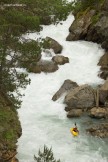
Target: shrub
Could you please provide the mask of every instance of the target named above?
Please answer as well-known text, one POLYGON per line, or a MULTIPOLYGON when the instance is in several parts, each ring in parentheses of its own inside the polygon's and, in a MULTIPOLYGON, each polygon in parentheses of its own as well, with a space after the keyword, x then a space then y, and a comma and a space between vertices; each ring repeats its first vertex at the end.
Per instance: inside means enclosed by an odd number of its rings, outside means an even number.
POLYGON ((60 162, 60 160, 55 160, 54 157, 52 150, 52 148, 49 149, 48 147, 44 145, 44 148, 42 153, 39 149, 38 156, 37 158, 34 154, 34 160, 37 162, 44 162, 42 161, 47 162, 60 162))

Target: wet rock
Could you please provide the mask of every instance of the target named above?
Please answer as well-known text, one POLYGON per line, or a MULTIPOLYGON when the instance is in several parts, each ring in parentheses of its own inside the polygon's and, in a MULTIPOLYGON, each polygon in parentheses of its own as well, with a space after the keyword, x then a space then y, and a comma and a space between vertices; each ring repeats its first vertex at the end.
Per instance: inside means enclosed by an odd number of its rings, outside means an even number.
POLYGON ((62 46, 55 40, 49 37, 46 37, 46 41, 48 41, 48 47, 53 49, 55 53, 56 54, 61 53, 62 49, 62 46))
POLYGON ((100 59, 98 65, 103 67, 107 67, 108 65, 108 52, 106 52, 100 59))
POLYGON ((37 62, 37 64, 31 67, 29 71, 32 72, 37 73, 46 72, 47 73, 54 72, 58 70, 58 68, 57 64, 52 61, 43 60, 39 60, 41 61, 37 62))
POLYGON ((37 65, 30 65, 29 70, 27 71, 34 73, 41 73, 41 67, 37 65))
POLYGON ((101 45, 102 48, 107 50, 105 51, 108 51, 108 40, 107 39, 103 41, 101 45))
POLYGON ((71 110, 73 108, 69 107, 65 107, 65 111, 67 112, 71 110))
POLYGON ((59 69, 58 68, 57 64, 53 63, 55 62, 42 60, 41 61, 37 63, 37 67, 38 65, 41 69, 41 71, 46 72, 54 72, 59 69))
POLYGON ((99 77, 105 80, 107 80, 108 78, 108 70, 103 70, 105 71, 100 72, 99 77))
POLYGON ((68 92, 66 96, 65 95, 65 100, 64 102, 69 106, 67 107, 80 108, 84 108, 82 109, 90 108, 95 106, 95 97, 93 88, 88 85, 82 85, 84 86, 77 87, 74 89, 68 92))
POLYGON ((55 101, 61 97, 64 93, 66 93, 71 90, 77 87, 78 87, 77 83, 70 80, 65 80, 63 84, 60 88, 54 95, 52 98, 53 101, 55 101))
POLYGON ((67 117, 69 118, 76 117, 80 117, 81 116, 83 111, 81 110, 83 109, 72 109, 68 112, 67 117))
POLYGON ((81 13, 82 12, 77 13, 76 15, 77 15, 74 21, 70 27, 69 30, 70 32, 66 39, 67 41, 78 40, 85 40, 94 42, 102 44, 102 47, 106 49, 108 52, 108 12, 106 4, 108 4, 107 0, 103 1, 103 6, 102 3, 99 7, 99 11, 98 12, 97 8, 94 10, 87 9, 81 13))
POLYGON ((86 130, 86 131, 92 135, 93 136, 94 136, 102 138, 108 137, 108 123, 104 123, 102 124, 93 126, 90 128, 86 130))
POLYGON ((89 116, 91 116, 91 117, 100 119, 103 118, 108 118, 108 108, 104 108, 98 107, 99 108, 95 107, 91 109, 90 112, 89 116))
POLYGON ((62 65, 66 63, 69 63, 69 58, 67 57, 62 56, 58 55, 56 56, 55 56, 51 59, 57 64, 62 65))
POLYGON ((104 84, 100 87, 99 92, 99 98, 100 104, 101 102, 104 106, 105 104, 108 99, 108 80, 106 80, 104 84))
POLYGON ((100 59, 99 63, 98 64, 100 67, 101 65, 101 71, 99 75, 101 78, 106 80, 108 77, 108 52, 106 52, 100 59))

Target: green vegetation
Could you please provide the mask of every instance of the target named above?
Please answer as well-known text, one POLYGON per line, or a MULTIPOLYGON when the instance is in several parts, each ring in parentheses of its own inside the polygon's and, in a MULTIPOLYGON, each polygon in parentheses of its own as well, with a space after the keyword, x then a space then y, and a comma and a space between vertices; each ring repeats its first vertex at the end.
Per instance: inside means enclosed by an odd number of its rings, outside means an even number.
MULTIPOLYGON (((42 0, 44 1, 36 0, 10 0, 12 1, 4 0, 6 1, 2 0, 0 2, 2 5, 11 3, 12 4, 20 4, 24 5, 23 7, 13 6, 9 7, 4 7, 8 14, 8 12, 10 13, 5 16, 9 15, 10 16, 14 16, 14 18, 18 18, 16 20, 19 18, 19 22, 15 21, 17 22, 16 23, 22 22, 20 21, 27 23, 25 20, 27 17, 27 20, 31 20, 33 19, 32 23, 36 25, 37 25, 36 30, 39 28, 39 24, 44 24, 46 20, 48 24, 49 23, 54 22, 58 22, 56 21, 66 19, 67 15, 72 11, 72 2, 68 4, 66 0, 42 0), (36 23, 36 24, 34 23, 35 21, 36 23), (52 18, 53 16, 53 20, 52 18), (9 11, 10 10, 12 11, 9 11)), ((27 25, 27 28, 31 28, 32 24, 28 27, 27 25)), ((15 19, 14 19, 10 21, 14 21, 15 19)), ((29 24, 25 24, 28 25, 30 25, 29 24)), ((27 22, 29 23, 29 21, 27 22)))
MULTIPOLYGON (((21 133, 21 130, 19 121, 16 119, 17 115, 16 111, 12 111, 9 106, 6 106, 5 104, 5 108, 3 104, 2 106, 3 103, 0 106, 0 142, 1 144, 1 140, 4 145, 6 144, 9 150, 10 149, 14 149, 15 145, 15 142, 16 144, 18 137, 21 135, 18 133, 21 133)), ((3 98, 1 97, 0 97, 0 98, 1 103, 3 98)), ((2 101, 4 102, 6 100, 2 101)))
POLYGON ((97 24, 95 23, 99 20, 100 16, 100 13, 95 14, 92 18, 92 24, 97 24))
POLYGON ((30 81, 27 77, 27 73, 19 72, 16 67, 23 67, 29 69, 29 67, 36 63, 41 57, 41 52, 42 48, 47 43, 40 43, 36 41, 23 41, 23 42, 20 40, 21 36, 27 32, 37 32, 41 30, 41 25, 44 24, 56 23, 60 20, 64 20, 69 13, 72 9, 72 3, 68 3, 64 0, 42 0, 44 1, 36 0, 9 0, 11 1, 5 0, 1 0, 0 3, 0 91, 4 93, 17 109, 21 104, 20 99, 21 95, 19 91, 19 88, 25 88, 28 83, 29 85, 30 81), (10 2, 10 6, 8 5, 10 2))
POLYGON ((79 12, 82 12, 88 8, 90 9, 94 9, 98 11, 102 5, 104 1, 104 0, 77 0, 74 4, 74 12, 75 14, 79 12))
POLYGON ((44 162, 42 161, 47 162, 60 162, 60 160, 55 160, 54 157, 52 150, 52 148, 49 149, 48 147, 44 145, 44 148, 42 153, 39 149, 38 156, 37 158, 34 154, 34 160, 37 162, 44 162))

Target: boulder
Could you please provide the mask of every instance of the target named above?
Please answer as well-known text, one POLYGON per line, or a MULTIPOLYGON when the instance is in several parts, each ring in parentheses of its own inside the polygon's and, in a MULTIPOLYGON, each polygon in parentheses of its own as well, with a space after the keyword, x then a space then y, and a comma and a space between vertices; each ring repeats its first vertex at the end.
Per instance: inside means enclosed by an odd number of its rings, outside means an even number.
POLYGON ((105 104, 108 99, 108 80, 106 80, 106 82, 100 87, 99 92, 99 99, 100 103, 104 104, 105 106, 105 104))
POLYGON ((105 80, 108 78, 108 70, 103 70, 105 71, 100 72, 99 77, 105 80))
POLYGON ((51 59, 57 64, 62 65, 66 63, 69 63, 69 58, 67 57, 62 56, 58 55, 56 56, 55 56, 51 59))
POLYGON ((104 124, 96 125, 95 125, 88 129, 86 131, 92 135, 93 136, 99 137, 102 138, 108 137, 108 123, 102 123, 104 124))
POLYGON ((70 27, 69 30, 70 32, 66 39, 67 41, 80 40, 85 40, 94 42, 102 44, 102 47, 106 49, 108 52, 108 12, 106 4, 108 4, 108 1, 106 0, 103 3, 103 7, 101 6, 99 7, 99 11, 94 10, 90 10, 90 8, 89 8, 82 12, 77 13, 74 21, 70 27))
POLYGON ((105 51, 108 51, 108 39, 107 39, 103 41, 101 45, 102 48, 107 50, 105 51))
POLYGON ((46 37, 46 41, 48 41, 48 48, 52 48, 54 50, 55 54, 61 53, 62 49, 62 46, 55 40, 49 37, 46 37))
POLYGON ((85 40, 94 42, 99 43, 101 43, 104 48, 107 49, 108 49, 107 43, 108 41, 108 12, 102 11, 100 12, 99 13, 99 14, 94 16, 94 18, 95 18, 97 19, 95 23, 92 23, 92 24, 89 29, 86 36, 85 40))
POLYGON ((54 71, 58 70, 58 68, 57 64, 52 61, 43 60, 39 60, 41 61, 37 62, 37 64, 33 66, 30 67, 29 71, 32 72, 36 73, 40 73, 41 71, 50 73, 51 72, 56 72, 54 71))
POLYGON ((72 109, 68 112, 67 117, 69 118, 76 117, 80 117, 81 116, 83 111, 81 110, 83 109, 72 109))
POLYGON ((92 17, 95 13, 95 11, 94 10, 90 10, 90 11, 86 13, 75 19, 71 26, 70 25, 69 32, 70 32, 66 39, 68 41, 77 40, 84 39, 84 38, 87 33, 89 27, 92 22, 92 17))
POLYGON ((99 75, 101 78, 106 80, 108 77, 108 52, 106 52, 100 59, 98 65, 101 66, 101 71, 99 75))
POLYGON ((63 84, 60 88, 54 95, 52 98, 53 101, 55 101, 61 97, 64 93, 66 93, 71 90, 77 87, 78 87, 77 83, 70 80, 65 80, 63 84))
POLYGON ((71 107, 67 107, 69 106, 65 107, 65 111, 67 112, 71 110, 73 108, 71 107))
POLYGON ((107 67, 108 65, 108 52, 106 52, 100 59, 98 65, 103 67, 107 67))
POLYGON ((101 119, 102 118, 108 118, 108 108, 104 108, 98 107, 99 108, 95 107, 91 109, 90 112, 89 116, 95 118, 101 119))
POLYGON ((66 96, 65 95, 65 100, 64 102, 69 106, 67 107, 79 108, 83 108, 83 109, 87 108, 91 108, 95 106, 95 98, 94 91, 92 87, 88 85, 82 85, 84 86, 77 87, 74 89, 68 92, 66 96))

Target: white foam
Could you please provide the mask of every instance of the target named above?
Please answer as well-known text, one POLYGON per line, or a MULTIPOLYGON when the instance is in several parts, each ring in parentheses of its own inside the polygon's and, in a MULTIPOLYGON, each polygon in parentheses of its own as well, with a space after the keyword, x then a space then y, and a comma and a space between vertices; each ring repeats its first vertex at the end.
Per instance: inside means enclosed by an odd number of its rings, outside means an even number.
MULTIPOLYGON (((39 38, 40 36, 44 38, 48 36, 58 41, 63 47, 62 55, 69 57, 69 63, 62 66, 59 66, 59 70, 53 73, 47 74, 43 73, 39 74, 28 74, 31 79, 31 85, 29 85, 25 91, 25 97, 23 97, 23 101, 22 106, 18 111, 19 116, 21 123, 23 132, 21 137, 18 141, 18 157, 21 162, 33 162, 33 156, 38 153, 39 148, 43 148, 44 144, 50 147, 52 146, 56 159, 60 158, 62 162, 107 162, 107 154, 106 143, 103 141, 98 141, 97 139, 89 137, 82 129, 82 124, 81 124, 84 119, 74 119, 70 120, 66 118, 66 113, 64 110, 65 106, 63 103, 63 97, 54 103, 51 99, 54 94, 61 86, 65 79, 70 79, 77 82, 79 84, 83 84, 87 83, 91 85, 102 84, 104 81, 97 76, 99 71, 99 67, 97 65, 99 58, 103 55, 103 51, 98 44, 95 44, 91 42, 79 41, 71 42, 65 41, 66 37, 68 34, 68 29, 74 19, 74 17, 70 14, 66 21, 62 22, 63 25, 60 24, 56 25, 43 26, 43 31, 40 32, 40 35, 33 33, 25 36, 26 38, 35 39, 39 38), (80 136, 77 138, 73 138, 70 133, 69 129, 76 121, 80 130, 80 136), (106 154, 103 157, 103 152, 106 154)), ((43 58, 51 60, 51 56, 46 56, 43 51, 43 58)), ((53 50, 50 54, 54 55, 53 50)))

